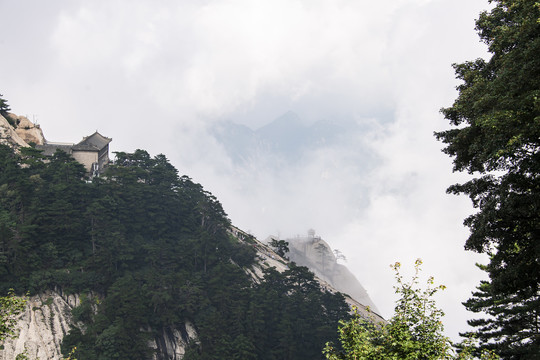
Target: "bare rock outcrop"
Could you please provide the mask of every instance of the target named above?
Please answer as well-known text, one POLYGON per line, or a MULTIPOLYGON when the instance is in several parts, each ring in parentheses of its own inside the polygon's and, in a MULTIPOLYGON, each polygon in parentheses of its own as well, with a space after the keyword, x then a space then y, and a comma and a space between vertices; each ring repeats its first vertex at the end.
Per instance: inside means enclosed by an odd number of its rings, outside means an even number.
POLYGON ((189 343, 192 341, 197 341, 197 334, 194 325, 190 322, 186 322, 183 327, 177 328, 166 328, 162 329, 161 334, 150 342, 149 346, 155 350, 155 353, 152 359, 155 360, 179 360, 183 358, 189 343))
POLYGON ((30 359, 49 360, 63 359, 60 350, 60 345, 64 336, 69 332, 70 327, 73 323, 71 311, 74 307, 79 305, 80 301, 79 297, 75 295, 62 296, 56 292, 50 291, 34 296, 28 299, 26 310, 19 319, 17 326, 17 336, 11 339, 5 340, 4 347, 0 352, 0 360, 10 360, 15 359, 17 355, 25 352, 30 359))
POLYGON ((42 145, 46 142, 42 131, 39 125, 32 123, 27 117, 23 116, 19 116, 9 112, 8 117, 10 118, 11 122, 16 124, 15 131, 20 138, 24 140, 28 144, 33 143, 37 145, 42 145))
POLYGON ((14 148, 25 147, 29 146, 27 142, 17 134, 15 130, 10 124, 7 119, 0 115, 0 144, 7 145, 14 148))
POLYGON ((290 251, 287 255, 290 259, 300 265, 308 267, 319 278, 327 282, 334 288, 343 293, 347 294, 364 306, 370 308, 375 314, 380 312, 369 296, 366 290, 346 266, 339 264, 335 255, 330 246, 319 236, 315 236, 314 230, 310 230, 307 236, 299 236, 287 239, 290 251))
MULTIPOLYGON (((63 338, 74 324, 72 313, 72 309, 80 305, 81 299, 79 295, 71 295, 62 294, 56 291, 49 291, 29 298, 24 313, 19 317, 16 327, 17 335, 11 339, 6 340, 3 344, 4 348, 0 350, 0 360, 14 360, 17 355, 25 352, 28 358, 38 360, 62 360, 61 345, 63 338)), ((190 322, 186 322, 183 327, 175 328, 165 328, 148 345, 156 351, 153 360, 179 360, 183 358, 189 342, 196 341, 197 337, 194 325, 190 322)))
POLYGON ((345 301, 351 308, 355 307, 362 317, 376 323, 386 323, 385 319, 378 314, 378 310, 363 287, 352 273, 343 265, 337 263, 336 257, 327 243, 318 236, 313 235, 315 230, 311 230, 307 237, 299 237, 288 239, 289 245, 288 259, 280 257, 268 244, 277 237, 269 236, 263 244, 251 235, 231 225, 230 233, 240 241, 253 247, 256 251, 257 261, 248 269, 244 269, 256 283, 260 283, 264 276, 264 269, 273 268, 280 272, 288 270, 291 261, 301 266, 305 266, 314 273, 316 279, 324 290, 332 292, 342 292, 345 296, 345 301))

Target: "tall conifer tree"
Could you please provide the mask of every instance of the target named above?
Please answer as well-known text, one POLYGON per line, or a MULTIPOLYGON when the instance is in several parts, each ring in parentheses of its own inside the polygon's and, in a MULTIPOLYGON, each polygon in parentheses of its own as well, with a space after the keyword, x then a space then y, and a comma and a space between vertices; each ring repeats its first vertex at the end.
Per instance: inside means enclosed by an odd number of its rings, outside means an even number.
POLYGON ((0 115, 4 115, 7 112, 11 110, 8 104, 6 99, 4 99, 2 94, 0 94, 0 115))
POLYGON ((471 181, 449 187, 448 192, 468 195, 478 211, 464 220, 471 232, 464 248, 468 250, 489 254, 490 263, 480 267, 488 273, 489 280, 481 283, 477 291, 465 304, 468 310, 475 312, 485 312, 491 316, 486 319, 473 320, 469 323, 476 328, 473 332, 480 340, 482 348, 495 348, 504 359, 538 358, 540 351, 540 3, 535 0, 495 0, 491 11, 482 13, 475 24, 480 37, 488 46, 492 57, 488 60, 479 59, 454 66, 458 78, 464 82, 458 86, 459 95, 452 106, 441 110, 454 128, 436 133, 436 137, 447 145, 443 151, 454 158, 454 171, 466 171, 475 176, 471 181))

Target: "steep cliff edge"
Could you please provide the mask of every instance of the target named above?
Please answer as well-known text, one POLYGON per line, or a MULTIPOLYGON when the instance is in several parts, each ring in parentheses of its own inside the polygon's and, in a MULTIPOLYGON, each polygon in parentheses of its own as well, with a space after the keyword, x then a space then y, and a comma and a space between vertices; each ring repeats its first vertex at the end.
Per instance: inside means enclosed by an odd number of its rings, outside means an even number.
POLYGON ((6 118, 0 115, 0 144, 7 145, 14 148, 25 147, 29 146, 19 135, 11 125, 6 118))
POLYGON ((19 116, 12 113, 8 113, 9 120, 16 125, 15 131, 19 137, 23 139, 27 144, 33 143, 37 145, 42 145, 45 143, 45 139, 42 130, 40 126, 30 121, 27 117, 23 116, 19 116))
POLYGON ((288 270, 290 262, 294 262, 298 265, 307 267, 315 275, 315 279, 320 283, 323 289, 333 292, 340 292, 346 295, 346 301, 350 307, 356 307, 359 313, 367 319, 377 322, 386 322, 364 288, 347 267, 338 263, 329 245, 319 237, 310 236, 287 239, 289 246, 288 259, 280 257, 267 243, 274 237, 270 237, 263 243, 246 233, 235 227, 232 227, 232 234, 241 241, 252 244, 257 252, 257 262, 247 271, 256 282, 262 280, 263 270, 272 267, 281 272, 288 270), (322 251, 326 256, 321 256, 322 251))
POLYGON ((329 245, 319 236, 315 236, 314 230, 310 230, 307 236, 301 236, 285 239, 289 244, 289 252, 287 255, 291 261, 293 261, 300 265, 308 267, 319 278, 325 281, 331 286, 337 290, 349 296, 375 313, 379 313, 379 311, 369 296, 366 290, 346 266, 339 264, 336 256, 329 245))
POLYGON ((27 117, 18 115, 11 113, 7 113, 7 118, 1 115, 0 116, 0 144, 5 144, 16 148, 21 147, 27 147, 32 143, 38 145, 43 145, 45 141, 43 133, 39 125, 32 123, 27 117))

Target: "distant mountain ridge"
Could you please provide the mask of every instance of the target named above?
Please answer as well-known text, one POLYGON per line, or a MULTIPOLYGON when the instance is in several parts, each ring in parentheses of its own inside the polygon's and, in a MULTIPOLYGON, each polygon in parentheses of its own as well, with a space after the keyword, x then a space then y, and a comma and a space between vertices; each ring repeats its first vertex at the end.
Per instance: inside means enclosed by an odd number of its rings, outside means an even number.
POLYGON ((229 121, 221 123, 212 130, 212 134, 225 149, 230 158, 237 163, 243 163, 255 159, 260 155, 278 157, 288 162, 294 162, 300 160, 306 151, 336 144, 347 134, 350 125, 337 124, 331 121, 321 120, 309 125, 304 124, 298 115, 293 112, 288 112, 273 121, 255 130, 247 126, 229 121))

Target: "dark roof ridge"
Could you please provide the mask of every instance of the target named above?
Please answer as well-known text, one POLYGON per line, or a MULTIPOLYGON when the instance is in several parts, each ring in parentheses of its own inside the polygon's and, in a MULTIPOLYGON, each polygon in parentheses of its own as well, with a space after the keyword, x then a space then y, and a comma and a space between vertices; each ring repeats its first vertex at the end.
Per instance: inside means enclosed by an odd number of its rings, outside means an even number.
POLYGON ((112 138, 109 138, 102 135, 96 130, 92 135, 84 137, 82 141, 74 145, 73 148, 75 150, 91 150, 98 151, 102 149, 112 141, 112 138))

